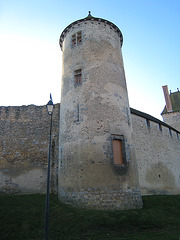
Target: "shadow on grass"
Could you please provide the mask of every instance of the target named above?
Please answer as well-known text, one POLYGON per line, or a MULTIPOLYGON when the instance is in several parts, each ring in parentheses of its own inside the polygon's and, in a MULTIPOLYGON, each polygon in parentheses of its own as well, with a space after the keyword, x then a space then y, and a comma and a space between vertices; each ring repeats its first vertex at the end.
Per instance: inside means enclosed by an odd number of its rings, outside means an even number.
MULTIPOLYGON (((144 205, 143 209, 120 211, 110 211, 90 210, 78 209, 64 204, 59 201, 56 195, 50 195, 50 216, 49 239, 66 240, 104 240, 108 239, 115 240, 135 239, 140 240, 159 239, 166 240, 179 240, 180 234, 180 196, 155 196, 143 197, 143 201, 144 205)), ((45 199, 45 195, 35 194, 37 195, 0 195, 0 240, 23 240, 37 240, 43 238, 44 217, 45 199)))

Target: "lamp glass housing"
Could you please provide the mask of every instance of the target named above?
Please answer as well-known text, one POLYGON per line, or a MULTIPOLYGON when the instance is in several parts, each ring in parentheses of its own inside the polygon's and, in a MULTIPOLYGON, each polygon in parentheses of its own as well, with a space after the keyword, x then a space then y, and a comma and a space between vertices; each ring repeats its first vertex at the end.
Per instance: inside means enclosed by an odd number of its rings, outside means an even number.
POLYGON ((53 110, 54 106, 52 100, 50 100, 47 105, 47 110, 49 115, 52 115, 53 114, 53 110))

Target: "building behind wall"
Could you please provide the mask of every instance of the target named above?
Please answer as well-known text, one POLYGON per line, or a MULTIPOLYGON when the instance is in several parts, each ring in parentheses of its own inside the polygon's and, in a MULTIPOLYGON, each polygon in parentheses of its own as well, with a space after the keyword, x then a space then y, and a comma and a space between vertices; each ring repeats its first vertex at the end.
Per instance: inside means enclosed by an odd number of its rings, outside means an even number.
POLYGON ((169 95, 168 87, 166 84, 164 87, 163 85, 163 90, 166 104, 164 108, 164 109, 161 114, 163 118, 164 122, 165 122, 168 124, 169 124, 180 131, 180 93, 178 88, 176 92, 171 92, 171 90, 169 95))

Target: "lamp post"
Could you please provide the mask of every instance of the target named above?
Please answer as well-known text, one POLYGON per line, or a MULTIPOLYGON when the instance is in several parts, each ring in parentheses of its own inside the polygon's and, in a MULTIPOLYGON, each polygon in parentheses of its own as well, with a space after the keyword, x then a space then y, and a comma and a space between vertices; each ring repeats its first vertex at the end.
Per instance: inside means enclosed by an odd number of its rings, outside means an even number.
POLYGON ((50 116, 50 128, 49 145, 49 149, 48 162, 47 179, 47 186, 46 193, 45 210, 44 227, 44 240, 48 240, 48 236, 49 222, 49 196, 50 180, 50 166, 51 150, 51 143, 52 127, 52 118, 54 105, 53 103, 51 93, 50 95, 50 99, 46 106, 47 108, 48 113, 50 116))

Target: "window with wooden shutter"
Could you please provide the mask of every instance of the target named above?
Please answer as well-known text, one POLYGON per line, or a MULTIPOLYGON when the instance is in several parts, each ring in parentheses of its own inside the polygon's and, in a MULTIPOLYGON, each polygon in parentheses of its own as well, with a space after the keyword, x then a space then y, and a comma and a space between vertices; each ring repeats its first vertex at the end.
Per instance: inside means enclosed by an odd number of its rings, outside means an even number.
POLYGON ((77 69, 79 70, 75 70, 74 73, 74 82, 75 84, 79 84, 82 83, 82 73, 81 69, 77 69))
POLYGON ((125 145, 126 139, 124 135, 112 134, 112 165, 113 169, 116 174, 123 175, 127 173, 128 172, 129 164, 127 160, 126 151, 126 147, 125 145))
POLYGON ((123 163, 123 152, 122 148, 123 148, 122 144, 122 140, 118 139, 114 139, 113 142, 113 160, 115 165, 122 165, 123 163))

